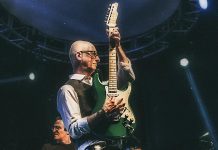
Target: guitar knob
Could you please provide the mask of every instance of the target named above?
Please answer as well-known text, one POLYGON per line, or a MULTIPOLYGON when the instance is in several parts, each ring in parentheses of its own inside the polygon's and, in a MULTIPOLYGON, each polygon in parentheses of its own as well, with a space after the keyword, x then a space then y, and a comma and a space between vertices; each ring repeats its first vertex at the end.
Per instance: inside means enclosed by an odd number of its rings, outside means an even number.
POLYGON ((129 115, 125 115, 125 120, 127 120, 128 116, 129 115))

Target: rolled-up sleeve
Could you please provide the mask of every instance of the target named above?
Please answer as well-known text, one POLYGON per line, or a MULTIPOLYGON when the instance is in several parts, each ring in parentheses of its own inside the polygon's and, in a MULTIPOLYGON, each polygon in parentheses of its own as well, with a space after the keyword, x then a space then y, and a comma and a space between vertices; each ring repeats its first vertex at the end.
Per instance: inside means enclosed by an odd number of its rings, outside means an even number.
POLYGON ((57 96, 57 108, 63 120, 65 127, 68 131, 70 134, 72 138, 77 139, 81 137, 81 136, 89 133, 90 131, 90 129, 86 117, 82 118, 81 116, 79 104, 77 94, 72 86, 68 85, 63 85, 59 90, 57 96))
POLYGON ((118 69, 118 80, 120 85, 122 86, 122 84, 124 84, 128 82, 134 81, 135 79, 135 75, 133 70, 132 67, 131 60, 130 62, 129 58, 127 63, 121 62, 119 62, 118 69))

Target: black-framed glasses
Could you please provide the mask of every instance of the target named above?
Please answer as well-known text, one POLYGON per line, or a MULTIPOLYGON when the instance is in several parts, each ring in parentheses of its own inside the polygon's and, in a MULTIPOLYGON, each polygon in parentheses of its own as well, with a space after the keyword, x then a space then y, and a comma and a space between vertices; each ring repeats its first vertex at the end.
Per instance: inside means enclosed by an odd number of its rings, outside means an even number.
POLYGON ((96 51, 80 51, 81 53, 85 53, 91 57, 93 59, 94 59, 99 56, 96 51))

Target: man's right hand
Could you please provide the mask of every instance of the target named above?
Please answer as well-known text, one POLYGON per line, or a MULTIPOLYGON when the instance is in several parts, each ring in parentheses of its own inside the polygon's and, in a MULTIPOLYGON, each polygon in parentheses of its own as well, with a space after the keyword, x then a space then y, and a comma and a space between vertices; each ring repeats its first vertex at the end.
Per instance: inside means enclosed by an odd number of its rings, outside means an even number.
POLYGON ((124 110, 125 106, 125 103, 123 102, 123 98, 117 99, 115 97, 111 97, 106 100, 102 109, 104 110, 107 115, 109 115, 116 112, 117 115, 122 114, 120 113, 124 110))

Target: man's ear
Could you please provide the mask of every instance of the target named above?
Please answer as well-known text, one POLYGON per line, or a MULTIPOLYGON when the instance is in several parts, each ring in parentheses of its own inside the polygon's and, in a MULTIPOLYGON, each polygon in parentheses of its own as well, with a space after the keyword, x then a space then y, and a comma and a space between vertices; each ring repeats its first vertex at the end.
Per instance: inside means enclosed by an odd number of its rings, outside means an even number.
POLYGON ((69 133, 65 127, 64 130, 65 131, 68 136, 69 134, 69 133))
POLYGON ((66 134, 69 135, 69 133, 70 132, 66 131, 66 134))
POLYGON ((77 60, 82 60, 82 53, 80 52, 76 52, 75 56, 77 60))

